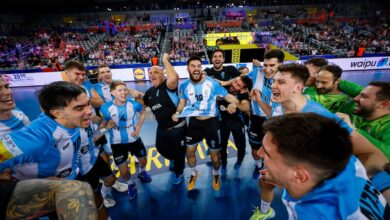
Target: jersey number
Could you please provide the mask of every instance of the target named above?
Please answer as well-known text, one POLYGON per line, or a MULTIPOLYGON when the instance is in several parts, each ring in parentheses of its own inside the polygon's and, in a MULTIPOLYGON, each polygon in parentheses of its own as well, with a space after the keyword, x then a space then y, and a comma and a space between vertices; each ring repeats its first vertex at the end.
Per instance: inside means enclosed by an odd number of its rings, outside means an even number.
POLYGON ((203 95, 201 94, 197 95, 195 95, 197 101, 203 101, 203 95))

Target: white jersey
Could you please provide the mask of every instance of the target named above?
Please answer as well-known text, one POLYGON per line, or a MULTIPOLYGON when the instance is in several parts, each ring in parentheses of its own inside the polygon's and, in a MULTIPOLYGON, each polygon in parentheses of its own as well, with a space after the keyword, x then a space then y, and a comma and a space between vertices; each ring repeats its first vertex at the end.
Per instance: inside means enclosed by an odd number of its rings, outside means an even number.
POLYGON ((41 116, 24 129, 14 131, 0 139, 0 173, 9 168, 13 170, 13 176, 20 180, 38 178, 44 178, 56 176, 61 178, 74 179, 78 172, 77 162, 79 158, 77 153, 80 145, 80 137, 79 128, 70 129, 59 124, 54 120, 47 116, 41 116))
POLYGON ((30 121, 27 115, 24 114, 20 109, 16 108, 13 110, 12 111, 12 116, 10 119, 6 120, 0 120, 0 137, 2 137, 11 132, 11 131, 18 130, 30 124, 30 121))

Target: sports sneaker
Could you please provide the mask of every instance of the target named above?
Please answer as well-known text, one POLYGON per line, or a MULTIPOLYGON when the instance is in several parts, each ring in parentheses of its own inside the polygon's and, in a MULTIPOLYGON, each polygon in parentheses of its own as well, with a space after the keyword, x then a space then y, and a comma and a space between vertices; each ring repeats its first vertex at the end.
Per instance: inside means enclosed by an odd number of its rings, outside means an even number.
POLYGON ((150 183, 152 180, 150 174, 144 170, 143 172, 142 170, 142 172, 138 174, 138 178, 143 182, 146 183, 150 183))
POLYGON ((109 208, 115 206, 116 204, 115 200, 113 199, 110 193, 106 194, 103 198, 103 203, 106 208, 109 208))
POLYGON ((269 211, 265 214, 260 211, 259 207, 256 207, 254 211, 253 209, 253 213, 249 220, 264 220, 271 219, 275 217, 275 211, 271 208, 270 207, 269 211))
POLYGON ((127 184, 121 182, 117 180, 116 181, 112 186, 113 188, 119 192, 126 192, 128 189, 127 184))
POLYGON ((178 185, 182 182, 183 178, 183 174, 177 175, 176 173, 175 178, 173 181, 173 185, 178 185))
POLYGON ((135 183, 131 184, 129 184, 128 187, 128 192, 129 200, 130 200, 134 199, 137 195, 137 191, 135 183))
POLYGON ((260 171, 261 169, 256 166, 255 167, 253 173, 253 179, 259 179, 260 175, 260 171))
POLYGON ((169 170, 173 172, 174 170, 174 162, 172 159, 169 164, 169 170))
POLYGON ((218 175, 213 175, 213 177, 212 186, 215 191, 219 191, 221 186, 220 180, 220 176, 218 175))
POLYGON ((198 173, 194 176, 192 175, 191 174, 190 179, 187 185, 187 190, 190 191, 194 188, 196 181, 199 175, 199 172, 196 172, 198 173))

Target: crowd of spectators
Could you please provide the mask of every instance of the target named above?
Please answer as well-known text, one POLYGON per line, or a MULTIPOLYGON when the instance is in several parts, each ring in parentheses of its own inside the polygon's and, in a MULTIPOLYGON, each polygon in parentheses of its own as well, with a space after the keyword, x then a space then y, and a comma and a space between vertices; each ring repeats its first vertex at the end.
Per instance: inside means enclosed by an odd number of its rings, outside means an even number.
POLYGON ((383 11, 368 10, 364 8, 357 8, 352 6, 347 9, 343 8, 330 8, 326 9, 308 8, 296 8, 289 10, 262 10, 259 16, 261 20, 257 23, 251 25, 252 29, 256 31, 261 25, 261 32, 268 31, 273 32, 272 37, 272 43, 279 47, 297 55, 317 55, 332 54, 341 57, 347 57, 362 56, 363 54, 384 53, 390 53, 390 47, 389 43, 390 31, 388 23, 389 11, 383 11), (346 10, 350 12, 345 14, 365 15, 367 17, 348 17, 343 19, 343 14, 346 10), (302 23, 302 18, 305 18, 306 22, 302 23), (374 12, 376 16, 372 16, 374 12), (317 18, 313 20, 309 19, 317 18))
POLYGON ((195 55, 196 55, 204 59, 205 59, 205 50, 204 46, 202 42, 202 37, 196 34, 194 30, 190 29, 186 29, 182 30, 176 29, 173 33, 173 38, 172 36, 169 40, 170 48, 170 56, 172 61, 183 61, 187 60, 190 56, 195 55))
POLYGON ((239 27, 225 27, 218 25, 215 27, 211 28, 211 27, 206 29, 206 33, 227 33, 238 32, 242 32, 244 31, 243 28, 239 27))
POLYGON ((376 21, 372 19, 365 19, 363 20, 355 19, 349 22, 330 22, 326 24, 316 24, 296 25, 296 31, 301 33, 309 39, 314 39, 321 43, 329 46, 339 51, 342 55, 350 57, 356 56, 360 56, 363 54, 358 54, 358 50, 362 50, 366 53, 390 53, 390 46, 389 42, 390 36, 390 30, 388 24, 376 21))
MULTIPOLYGON (((186 29, 173 27, 174 19, 169 15, 156 15, 144 13, 136 16, 119 15, 113 20, 107 23, 113 16, 97 16, 87 15, 83 17, 68 17, 73 22, 53 21, 51 27, 49 22, 34 25, 0 24, 0 68, 16 69, 56 67, 70 59, 77 59, 83 61, 88 65, 96 65, 103 62, 109 64, 120 64, 149 63, 152 57, 159 57, 163 50, 169 52, 173 61, 182 61, 194 54, 206 59, 203 37, 195 27, 190 26, 186 29), (161 47, 165 36, 162 32, 162 28, 167 26, 174 28, 172 35, 168 35, 167 42, 168 47, 161 47), (137 26, 148 27, 137 30, 137 26), (109 26, 109 31, 101 30, 109 26)), ((252 31, 256 33, 254 42, 260 44, 271 43, 282 49, 298 56, 332 54, 341 57, 347 57, 360 56, 371 53, 390 53, 390 40, 389 10, 370 10, 353 6, 349 7, 335 7, 331 5, 325 8, 303 7, 268 9, 258 9, 254 20, 241 22, 231 28, 223 22, 235 23, 227 17, 223 17, 219 14, 199 25, 205 28, 205 33, 223 33, 252 31), (210 26, 205 22, 218 22, 210 26)), ((220 39, 232 43, 238 44, 240 39, 220 39)), ((182 15, 174 18, 184 18, 182 15)))
POLYGON ((109 36, 105 38, 103 42, 99 43, 97 47, 90 51, 86 57, 86 61, 88 65, 96 65, 100 63, 113 64, 147 63, 150 62, 151 58, 155 56, 159 56, 160 52, 161 31, 159 27, 156 27, 151 29, 139 31, 133 35, 127 32, 120 32, 113 36, 109 36))
POLYGON ((63 63, 70 59, 76 59, 83 60, 82 56, 85 50, 93 47, 96 42, 100 40, 103 35, 100 35, 94 32, 84 33, 68 32, 64 32, 61 34, 54 32, 50 33, 44 32, 37 32, 35 38, 21 43, 19 41, 11 40, 16 43, 10 45, 5 37, 0 43, 0 67, 16 68, 20 69, 33 68, 52 68, 55 62, 63 63))

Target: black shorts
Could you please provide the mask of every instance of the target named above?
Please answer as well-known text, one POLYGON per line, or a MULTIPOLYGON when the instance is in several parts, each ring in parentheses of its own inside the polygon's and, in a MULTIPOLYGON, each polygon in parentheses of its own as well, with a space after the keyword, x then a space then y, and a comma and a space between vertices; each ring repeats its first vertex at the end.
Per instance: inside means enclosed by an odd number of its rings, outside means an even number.
POLYGON ((98 146, 96 147, 102 148, 106 143, 107 145, 107 140, 105 135, 101 136, 96 142, 95 140, 95 146, 98 146))
POLYGON ((104 152, 105 152, 104 149, 104 145, 107 144, 107 140, 105 135, 101 136, 95 143, 95 146, 99 148, 99 154, 100 154, 104 152))
POLYGON ((98 187, 99 181, 100 178, 104 178, 113 175, 113 173, 111 169, 109 164, 108 164, 99 156, 98 156, 93 167, 92 168, 88 173, 83 176, 79 174, 77 178, 77 180, 88 182, 94 190, 98 187))
POLYGON ((13 192, 16 186, 17 182, 7 182, 5 183, 0 183, 0 219, 5 219, 6 217, 6 212, 8 204, 11 198, 13 192))
POLYGON ((127 161, 129 152, 138 158, 146 157, 146 150, 141 138, 138 138, 137 140, 131 143, 123 144, 112 144, 111 146, 113 154, 114 161, 117 166, 127 161))
POLYGON ((203 120, 199 120, 195 118, 191 117, 193 118, 190 118, 188 127, 186 133, 186 142, 187 146, 192 146, 198 143, 204 139, 206 139, 206 142, 208 146, 211 150, 219 150, 220 148, 220 137, 219 122, 217 118, 215 117, 209 119, 203 120))
POLYGON ((158 127, 157 129, 156 136, 156 147, 159 153, 166 158, 173 161, 176 154, 180 154, 186 150, 185 136, 186 134, 186 123, 185 123, 181 126, 172 128, 168 130, 164 130, 158 127))
POLYGON ((248 137, 250 145, 253 150, 259 150, 262 145, 262 141, 265 134, 264 135, 263 127, 263 123, 267 120, 266 117, 254 116, 253 114, 250 118, 250 121, 248 129, 248 137))

